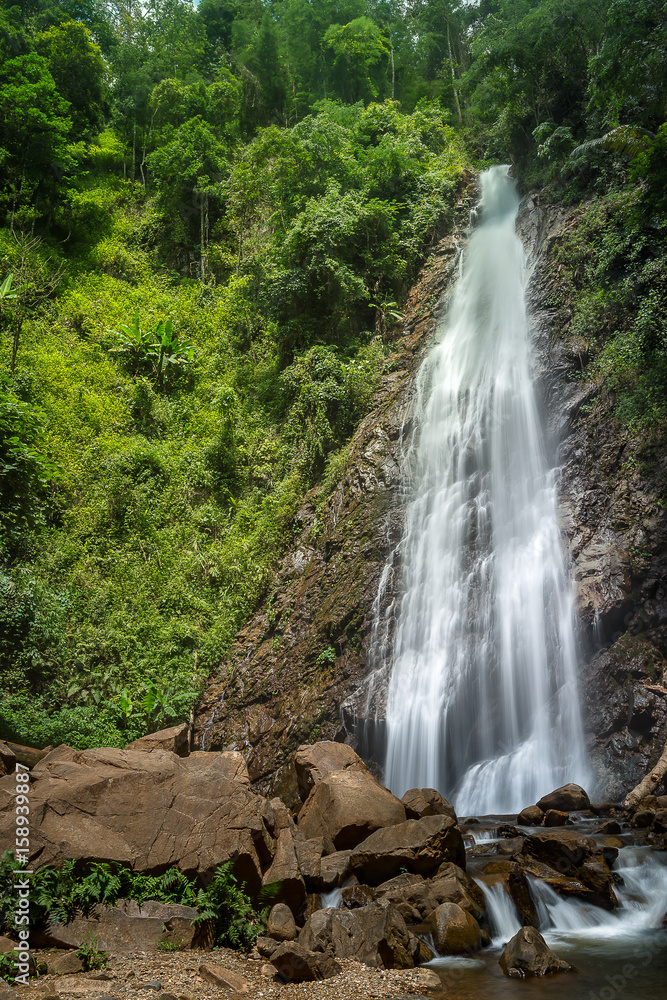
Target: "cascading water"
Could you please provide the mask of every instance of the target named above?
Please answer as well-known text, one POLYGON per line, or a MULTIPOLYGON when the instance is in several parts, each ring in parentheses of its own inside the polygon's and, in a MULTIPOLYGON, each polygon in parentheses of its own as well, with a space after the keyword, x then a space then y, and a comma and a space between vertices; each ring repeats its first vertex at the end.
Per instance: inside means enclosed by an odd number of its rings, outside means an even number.
POLYGON ((480 223, 469 238, 463 268, 439 342, 422 365, 417 381, 416 428, 411 443, 415 490, 407 514, 401 550, 405 588, 399 611, 388 690, 386 783, 399 796, 412 786, 433 786, 454 797, 458 813, 507 813, 521 808, 565 781, 588 782, 577 688, 572 592, 564 568, 557 517, 554 476, 547 463, 531 376, 531 351, 524 299, 524 254, 514 228, 519 201, 508 167, 494 167, 481 175, 480 223))

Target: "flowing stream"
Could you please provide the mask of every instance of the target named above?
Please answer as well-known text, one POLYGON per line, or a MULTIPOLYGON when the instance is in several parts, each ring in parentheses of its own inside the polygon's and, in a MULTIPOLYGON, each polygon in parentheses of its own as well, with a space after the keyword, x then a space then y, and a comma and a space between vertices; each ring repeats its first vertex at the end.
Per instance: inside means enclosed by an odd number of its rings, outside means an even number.
POLYGON ((494 167, 481 174, 481 198, 477 211, 479 222, 468 240, 461 274, 438 339, 418 374, 415 429, 407 445, 406 468, 412 468, 412 494, 400 549, 405 587, 398 614, 387 699, 386 783, 399 797, 410 787, 434 787, 453 798, 459 815, 515 812, 568 780, 587 785, 588 778, 577 690, 572 589, 565 570, 557 516, 554 474, 546 459, 543 433, 531 376, 531 349, 524 297, 526 274, 523 247, 514 231, 519 199, 508 167, 494 167))
POLYGON ((614 868, 618 881, 615 888, 620 906, 611 912, 575 899, 558 896, 550 887, 536 879, 529 879, 530 891, 536 906, 539 928, 547 943, 559 956, 574 965, 578 972, 521 981, 509 979, 502 974, 498 959, 505 944, 520 928, 521 922, 511 899, 501 883, 488 887, 479 882, 484 892, 492 940, 491 947, 469 957, 436 958, 429 964, 440 976, 444 992, 434 991, 434 1000, 478 1000, 481 996, 501 1000, 514 1000, 520 994, 524 1000, 659 1000, 665 996, 665 977, 667 973, 667 934, 662 922, 667 906, 667 857, 664 852, 645 847, 628 846, 621 849, 614 868))

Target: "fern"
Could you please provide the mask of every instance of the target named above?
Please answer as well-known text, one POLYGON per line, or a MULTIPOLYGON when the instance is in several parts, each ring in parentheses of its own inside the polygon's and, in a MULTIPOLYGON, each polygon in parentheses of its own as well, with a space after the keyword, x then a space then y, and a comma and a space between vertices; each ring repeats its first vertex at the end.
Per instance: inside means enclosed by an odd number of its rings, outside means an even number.
POLYGON ((255 910, 243 886, 239 886, 229 862, 218 867, 209 885, 204 889, 200 889, 196 898, 196 905, 200 913, 195 923, 201 924, 206 921, 213 922, 215 929, 215 944, 234 947, 247 948, 251 946, 265 927, 269 908, 259 912, 255 910))
POLYGON ((656 139, 656 135, 651 131, 635 126, 620 126, 600 137, 586 142, 576 147, 570 155, 573 159, 591 150, 598 149, 628 155, 633 158, 647 151, 652 143, 656 139))
MULTIPOLYGON (((84 872, 77 871, 76 861, 68 860, 58 869, 46 866, 37 870, 31 878, 30 913, 32 926, 37 927, 45 923, 69 923, 77 912, 87 914, 95 904, 113 905, 120 899, 132 899, 141 904, 150 898, 165 903, 178 903, 195 907, 198 911, 196 925, 210 921, 215 927, 215 943, 244 948, 252 945, 265 926, 269 907, 260 912, 256 911, 243 886, 239 885, 232 871, 231 862, 218 867, 208 886, 197 890, 195 882, 174 867, 157 876, 132 872, 128 869, 104 863, 91 863, 84 872)), ((11 852, 5 852, 0 860, 0 909, 3 927, 11 927, 17 898, 14 888, 14 877, 24 869, 11 852)), ((272 899, 280 888, 278 884, 266 888, 260 898, 264 900, 272 899)))

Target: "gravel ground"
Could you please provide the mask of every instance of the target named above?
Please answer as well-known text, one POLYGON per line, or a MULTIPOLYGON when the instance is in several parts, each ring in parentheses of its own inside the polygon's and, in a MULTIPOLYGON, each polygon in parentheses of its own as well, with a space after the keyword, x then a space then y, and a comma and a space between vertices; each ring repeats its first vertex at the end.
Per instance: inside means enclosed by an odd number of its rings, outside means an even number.
POLYGON ((283 984, 264 961, 246 957, 228 949, 220 949, 213 952, 182 952, 166 954, 137 953, 111 956, 107 969, 100 973, 80 973, 74 976, 43 975, 31 987, 15 987, 17 996, 37 1000, 37 997, 70 1000, 79 997, 87 1000, 189 1000, 235 1000, 260 998, 264 1000, 367 1000, 399 1000, 403 998, 434 996, 429 987, 435 985, 433 973, 425 969, 402 970, 376 970, 352 960, 340 960, 342 973, 324 981, 296 984, 283 984), (202 963, 219 967, 244 978, 249 983, 243 990, 213 985, 198 974, 202 963))

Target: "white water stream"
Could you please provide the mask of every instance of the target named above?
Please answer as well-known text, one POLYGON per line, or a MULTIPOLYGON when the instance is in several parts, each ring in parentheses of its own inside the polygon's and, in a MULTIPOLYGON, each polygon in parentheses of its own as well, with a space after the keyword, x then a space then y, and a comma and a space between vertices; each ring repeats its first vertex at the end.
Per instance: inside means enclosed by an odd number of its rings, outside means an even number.
POLYGON ((400 797, 409 787, 434 787, 453 798, 459 815, 515 812, 567 781, 588 782, 577 689, 572 590, 565 571, 557 516, 554 476, 545 458, 542 430, 531 377, 531 349, 524 298, 525 268, 522 244, 514 232, 519 199, 507 167, 495 167, 481 174, 480 223, 469 238, 462 271, 437 343, 418 374, 415 430, 408 447, 415 475, 401 550, 405 589, 398 614, 387 701, 386 784, 400 797))
MULTIPOLYGON (((613 869, 621 879, 615 890, 620 904, 615 910, 609 911, 576 899, 559 896, 553 889, 538 879, 529 878, 530 891, 534 901, 540 930, 550 944, 555 945, 559 942, 576 945, 580 948, 597 944, 605 946, 616 940, 617 944, 646 943, 645 931, 660 928, 667 909, 667 864, 660 854, 647 848, 626 847, 621 852, 613 869)), ((478 882, 484 893, 488 912, 493 946, 502 947, 520 929, 521 923, 514 904, 502 883, 488 887, 478 882)))

